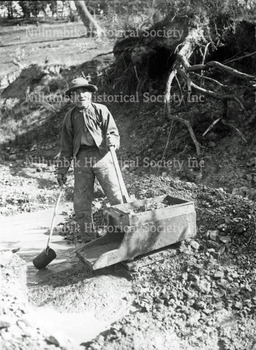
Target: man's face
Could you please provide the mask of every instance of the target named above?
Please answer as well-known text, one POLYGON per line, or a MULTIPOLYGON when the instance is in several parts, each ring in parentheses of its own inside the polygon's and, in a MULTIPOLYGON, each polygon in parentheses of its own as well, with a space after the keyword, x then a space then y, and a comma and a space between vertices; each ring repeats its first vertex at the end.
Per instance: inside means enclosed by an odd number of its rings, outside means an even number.
POLYGON ((71 94, 71 100, 76 106, 81 108, 83 107, 87 107, 91 104, 92 94, 88 89, 84 88, 76 88, 71 94))

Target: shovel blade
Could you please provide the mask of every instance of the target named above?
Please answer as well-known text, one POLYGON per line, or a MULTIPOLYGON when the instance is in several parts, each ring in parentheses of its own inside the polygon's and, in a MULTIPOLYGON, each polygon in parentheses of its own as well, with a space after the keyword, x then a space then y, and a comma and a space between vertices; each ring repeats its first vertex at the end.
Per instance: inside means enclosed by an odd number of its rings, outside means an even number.
POLYGON ((34 266, 38 269, 42 269, 46 267, 51 261, 55 259, 57 255, 56 254, 54 250, 50 248, 43 250, 36 258, 34 258, 33 262, 34 266))

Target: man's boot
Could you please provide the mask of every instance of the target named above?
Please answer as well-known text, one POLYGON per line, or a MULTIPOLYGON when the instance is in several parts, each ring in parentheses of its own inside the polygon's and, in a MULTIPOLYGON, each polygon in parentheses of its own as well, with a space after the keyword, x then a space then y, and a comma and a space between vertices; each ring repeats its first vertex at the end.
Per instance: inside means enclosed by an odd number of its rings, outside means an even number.
POLYGON ((93 228, 93 224, 91 224, 89 225, 84 222, 84 220, 79 220, 78 223, 80 228, 79 230, 82 242, 85 243, 89 242, 96 239, 96 235, 94 230, 93 228), (86 227, 87 226, 89 227, 86 227))

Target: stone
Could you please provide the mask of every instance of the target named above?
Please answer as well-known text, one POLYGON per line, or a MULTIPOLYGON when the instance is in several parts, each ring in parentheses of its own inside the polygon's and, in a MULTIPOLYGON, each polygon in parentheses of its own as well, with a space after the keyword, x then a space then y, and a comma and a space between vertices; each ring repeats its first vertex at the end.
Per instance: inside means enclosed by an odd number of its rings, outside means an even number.
POLYGON ((215 304, 214 305, 214 309, 218 311, 215 312, 222 310, 223 310, 224 306, 223 302, 221 301, 220 301, 215 304))
POLYGON ((198 322, 200 318, 200 312, 197 312, 189 318, 187 322, 187 326, 191 326, 198 325, 198 322))
POLYGON ((200 246, 200 244, 194 240, 192 240, 191 242, 190 240, 190 245, 193 249, 198 250, 200 246))
POLYGON ((189 273, 188 277, 188 281, 192 281, 196 283, 197 284, 199 282, 200 278, 197 274, 193 273, 189 273))
POLYGON ((207 244, 207 248, 212 248, 216 250, 218 250, 220 248, 220 244, 217 243, 217 242, 210 240, 208 242, 207 240, 206 246, 207 244))
POLYGON ((204 313, 207 315, 210 315, 213 311, 210 309, 206 309, 202 310, 203 312, 204 313))
POLYGON ((207 238, 208 236, 211 240, 216 241, 219 234, 219 230, 208 230, 207 233, 207 238))
POLYGON ((220 236, 219 239, 222 243, 226 244, 230 242, 231 240, 232 239, 228 236, 220 236))
POLYGON ((242 302, 236 301, 234 304, 234 308, 238 309, 242 309, 243 305, 242 302))
POLYGON ((232 271, 234 272, 229 272, 230 277, 232 277, 232 279, 237 279, 239 277, 239 273, 238 275, 237 271, 232 271))
POLYGON ((217 322, 220 323, 226 322, 230 320, 232 320, 233 316, 232 312, 229 311, 224 308, 222 308, 217 311, 216 311, 214 315, 217 322))
POLYGON ((189 273, 185 272, 183 273, 182 274, 182 280, 186 281, 188 278, 188 274, 189 273))
POLYGON ((204 309, 206 305, 203 301, 199 300, 200 301, 197 301, 193 304, 195 305, 192 305, 194 309, 199 310, 204 309))
POLYGON ((60 346, 60 343, 59 342, 54 336, 50 335, 50 336, 46 338, 46 342, 49 344, 52 344, 58 347, 60 346))
POLYGON ((222 271, 216 271, 213 276, 215 279, 220 279, 224 277, 224 272, 222 271))
POLYGON ((200 280, 197 284, 197 289, 203 293, 206 294, 210 293, 211 289, 211 283, 203 279, 204 280, 200 280))
MULTIPOLYGON (((217 254, 214 248, 209 248, 207 252, 207 253, 213 254, 211 255, 216 255, 217 254)), ((209 254, 206 255, 208 256, 209 254)))

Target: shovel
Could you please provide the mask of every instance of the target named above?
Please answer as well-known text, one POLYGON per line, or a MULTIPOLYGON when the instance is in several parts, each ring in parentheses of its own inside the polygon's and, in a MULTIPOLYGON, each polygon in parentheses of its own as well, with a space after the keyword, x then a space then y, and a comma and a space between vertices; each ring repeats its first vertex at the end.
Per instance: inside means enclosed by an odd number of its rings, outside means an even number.
POLYGON ((124 182, 116 154, 115 150, 116 149, 112 146, 109 147, 113 162, 117 177, 120 190, 120 191, 122 195, 122 204, 125 203, 129 203, 130 201, 130 199, 124 182))
POLYGON ((51 261, 55 259, 57 255, 56 254, 54 250, 49 247, 50 241, 53 231, 54 225, 57 209, 58 208, 62 192, 63 187, 61 186, 57 201, 54 210, 54 212, 51 224, 50 232, 48 237, 46 249, 41 252, 33 261, 34 266, 38 269, 42 269, 46 267, 51 261))

